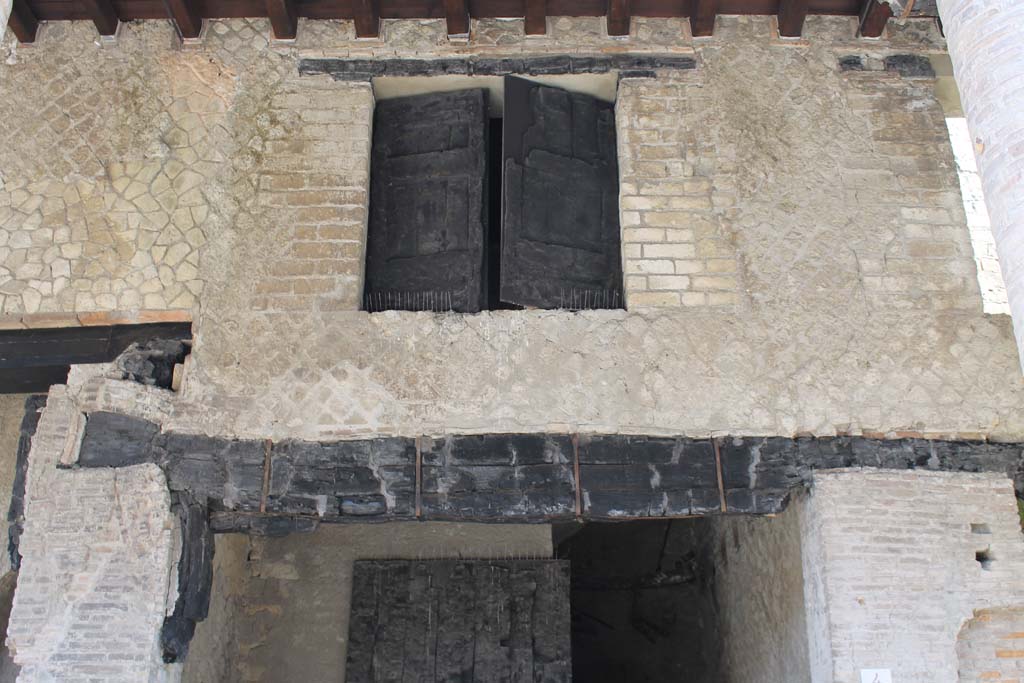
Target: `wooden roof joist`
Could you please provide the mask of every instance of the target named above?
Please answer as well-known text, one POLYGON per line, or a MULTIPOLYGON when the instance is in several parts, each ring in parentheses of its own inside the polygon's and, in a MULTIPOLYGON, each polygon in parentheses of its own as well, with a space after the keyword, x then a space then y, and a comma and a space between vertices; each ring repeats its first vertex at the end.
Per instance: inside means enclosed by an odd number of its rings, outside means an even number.
MULTIPOLYGON (((859 16, 860 36, 878 37, 892 12, 885 0, 79 0, 14 0, 14 8, 8 24, 21 42, 34 41, 38 21, 92 20, 102 36, 114 34, 118 21, 172 18, 183 38, 199 37, 202 19, 244 18, 266 17, 270 19, 275 37, 279 39, 295 38, 298 17, 313 19, 354 20, 358 37, 378 36, 379 20, 394 18, 445 19, 449 35, 468 34, 470 18, 524 18, 526 34, 544 34, 548 16, 606 16, 609 36, 628 35, 633 17, 689 18, 694 37, 712 35, 717 15, 778 15, 780 36, 799 37, 807 14, 859 16)), ((932 16, 934 12, 926 2, 923 10, 910 12, 911 16, 932 16)))

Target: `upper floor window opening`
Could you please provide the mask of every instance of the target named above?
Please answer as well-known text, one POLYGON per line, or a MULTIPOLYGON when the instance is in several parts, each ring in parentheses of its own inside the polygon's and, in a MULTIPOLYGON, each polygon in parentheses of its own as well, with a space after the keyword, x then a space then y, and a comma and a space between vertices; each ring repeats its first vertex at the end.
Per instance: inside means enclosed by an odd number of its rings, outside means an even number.
POLYGON ((420 94, 379 101, 375 110, 364 304, 365 311, 398 310, 454 311, 468 313, 501 308, 583 309, 624 307, 618 203, 618 175, 614 104, 594 96, 510 76, 504 78, 499 116, 491 119, 488 89, 478 88, 420 94))

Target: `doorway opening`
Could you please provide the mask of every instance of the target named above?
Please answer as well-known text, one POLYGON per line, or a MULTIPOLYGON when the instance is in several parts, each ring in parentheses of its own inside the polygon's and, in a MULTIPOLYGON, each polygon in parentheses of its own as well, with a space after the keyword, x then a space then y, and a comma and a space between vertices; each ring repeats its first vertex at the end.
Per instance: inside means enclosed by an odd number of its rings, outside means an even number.
POLYGON ((792 508, 776 518, 733 516, 588 524, 571 528, 555 528, 556 557, 571 560, 571 612, 573 680, 589 683, 679 681, 710 683, 768 680, 810 681, 804 585, 797 513, 792 508))

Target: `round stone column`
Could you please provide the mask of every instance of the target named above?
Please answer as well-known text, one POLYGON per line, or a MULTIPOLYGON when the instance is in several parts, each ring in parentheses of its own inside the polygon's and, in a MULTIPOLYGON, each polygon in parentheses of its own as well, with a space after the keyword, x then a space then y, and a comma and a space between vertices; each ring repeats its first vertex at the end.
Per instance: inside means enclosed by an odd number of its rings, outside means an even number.
POLYGON ((938 6, 964 110, 973 139, 986 201, 1007 291, 1018 349, 1024 366, 1024 0, 938 0, 938 6))

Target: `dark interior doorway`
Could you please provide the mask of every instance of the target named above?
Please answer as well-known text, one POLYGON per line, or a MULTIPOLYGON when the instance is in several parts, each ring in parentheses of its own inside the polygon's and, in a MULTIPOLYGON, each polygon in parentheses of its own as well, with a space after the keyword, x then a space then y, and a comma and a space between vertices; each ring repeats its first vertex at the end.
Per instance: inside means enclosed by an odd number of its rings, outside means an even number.
POLYGON ((490 310, 522 309, 522 307, 500 301, 500 288, 502 201, 503 158, 502 153, 503 131, 503 119, 499 117, 489 119, 488 140, 489 149, 488 162, 488 202, 487 206, 488 216, 487 226, 488 232, 486 262, 485 272, 487 273, 488 293, 487 305, 490 310))
POLYGON ((573 680, 579 683, 685 681, 689 683, 719 682, 719 638, 713 589, 714 572, 711 531, 708 519, 688 519, 587 524, 573 529, 555 529, 556 555, 571 562, 571 609, 573 680))

